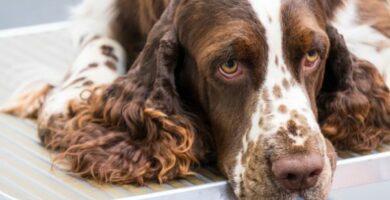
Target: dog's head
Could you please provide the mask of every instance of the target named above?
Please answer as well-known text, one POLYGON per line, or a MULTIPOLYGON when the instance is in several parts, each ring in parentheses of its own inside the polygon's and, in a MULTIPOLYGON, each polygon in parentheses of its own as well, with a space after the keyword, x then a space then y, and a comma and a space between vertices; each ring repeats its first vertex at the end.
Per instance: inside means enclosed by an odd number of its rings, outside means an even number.
POLYGON ((341 42, 336 32, 331 32, 327 21, 329 13, 324 12, 326 5, 320 1, 186 1, 177 7, 175 22, 179 42, 185 52, 178 83, 181 84, 183 96, 189 96, 197 101, 209 121, 215 141, 219 168, 226 174, 237 196, 244 199, 269 198, 279 199, 292 198, 296 193, 306 198, 324 199, 330 188, 335 161, 335 155, 332 146, 327 144, 317 121, 317 111, 316 98, 321 91, 329 51, 336 51, 340 49, 332 49, 331 40, 341 42))
MULTIPOLYGON (((187 133, 196 141, 183 144, 184 139, 174 135, 161 137, 154 135, 159 142, 170 139, 167 148, 183 145, 193 145, 192 149, 182 148, 189 152, 187 157, 179 157, 172 163, 161 162, 161 166, 179 164, 194 155, 199 159, 204 159, 206 149, 210 144, 201 140, 207 137, 207 133, 200 133, 198 127, 209 127, 210 133, 213 139, 219 168, 228 178, 237 196, 243 199, 290 199, 298 195, 308 199, 324 199, 329 192, 335 167, 335 155, 333 147, 322 134, 318 116, 323 116, 322 120, 326 122, 326 115, 319 114, 317 99, 324 90, 336 92, 350 86, 358 90, 352 77, 354 62, 342 38, 330 24, 329 20, 332 16, 332 11, 342 2, 337 0, 330 1, 312 0, 185 0, 181 1, 173 0, 150 33, 145 48, 133 66, 128 75, 136 83, 133 87, 142 89, 132 95, 144 100, 145 112, 157 113, 168 121, 157 128, 168 129, 168 132, 183 132, 181 127, 194 127, 187 133), (339 83, 330 90, 331 84, 324 84, 324 80, 339 83), (187 120, 181 120, 178 126, 173 126, 178 116, 187 120), (205 120, 192 120, 194 115, 205 120)), ((334 101, 324 97, 321 101, 325 104, 334 101)), ((174 156, 184 152, 172 151, 174 156)), ((117 97, 128 98, 123 93, 117 97)), ((153 126, 145 126, 146 131, 153 126)))

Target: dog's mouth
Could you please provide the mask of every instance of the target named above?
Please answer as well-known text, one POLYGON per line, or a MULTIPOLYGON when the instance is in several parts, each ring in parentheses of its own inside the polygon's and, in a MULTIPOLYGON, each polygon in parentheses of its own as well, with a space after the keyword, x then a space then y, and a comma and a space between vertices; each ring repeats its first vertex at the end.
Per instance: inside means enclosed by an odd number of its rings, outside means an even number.
POLYGON ((268 197, 265 199, 271 199, 292 200, 324 200, 328 196, 330 185, 331 187, 331 182, 329 178, 325 176, 324 176, 317 182, 319 183, 314 186, 309 188, 305 187, 294 189, 287 189, 279 185, 274 188, 275 191, 280 191, 276 194, 270 198, 268 197))
POLYGON ((259 197, 259 199, 270 199, 291 200, 325 200, 327 197, 329 193, 331 185, 331 178, 326 176, 326 171, 325 174, 320 176, 322 177, 321 178, 315 186, 308 188, 306 187, 294 189, 287 189, 279 185, 277 186, 273 189, 271 190, 275 190, 275 195, 273 195, 265 197, 259 197))

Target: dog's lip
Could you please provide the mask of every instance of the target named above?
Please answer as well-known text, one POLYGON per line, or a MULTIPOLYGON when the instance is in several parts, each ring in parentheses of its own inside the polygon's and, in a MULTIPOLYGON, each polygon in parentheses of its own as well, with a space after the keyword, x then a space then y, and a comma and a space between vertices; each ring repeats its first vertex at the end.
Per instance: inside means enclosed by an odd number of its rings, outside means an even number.
POLYGON ((304 193, 309 189, 311 188, 306 188, 304 189, 296 189, 292 190, 288 189, 283 189, 286 191, 290 193, 298 196, 302 196, 303 192, 304 193))

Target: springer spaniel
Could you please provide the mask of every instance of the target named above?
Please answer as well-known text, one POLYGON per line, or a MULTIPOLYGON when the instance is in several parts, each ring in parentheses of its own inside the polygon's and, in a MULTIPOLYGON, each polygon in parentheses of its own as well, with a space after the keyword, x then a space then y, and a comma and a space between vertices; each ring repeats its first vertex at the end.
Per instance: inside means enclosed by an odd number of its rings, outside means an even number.
POLYGON ((81 50, 61 85, 43 84, 17 96, 3 111, 23 117, 37 118, 40 137, 45 147, 63 152, 58 158, 67 160, 73 173, 102 182, 125 184, 156 179, 161 182, 188 175, 194 164, 216 161, 219 168, 228 179, 238 199, 290 199, 300 196, 305 199, 325 199, 331 187, 336 157, 333 147, 325 137, 329 139, 337 149, 360 151, 375 149, 381 142, 389 139, 390 123, 390 96, 385 80, 390 62, 390 5, 382 0, 154 0, 85 0, 75 11, 73 34, 81 50))

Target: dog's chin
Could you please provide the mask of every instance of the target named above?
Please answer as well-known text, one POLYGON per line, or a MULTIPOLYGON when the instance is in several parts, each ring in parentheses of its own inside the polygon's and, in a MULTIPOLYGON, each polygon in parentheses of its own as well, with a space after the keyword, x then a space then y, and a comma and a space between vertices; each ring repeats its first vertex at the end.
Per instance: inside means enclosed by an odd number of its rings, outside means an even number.
POLYGON ((327 194, 328 192, 327 191, 319 190, 315 191, 307 190, 306 191, 302 191, 298 193, 295 199, 312 200, 325 200, 328 194, 327 194))
POLYGON ((302 190, 295 191, 291 191, 279 188, 278 187, 270 189, 266 192, 263 191, 259 192, 251 191, 256 193, 258 194, 251 193, 243 194, 242 193, 238 199, 243 200, 265 199, 270 200, 324 200, 327 198, 330 186, 323 187, 326 186, 321 184, 313 188, 302 190))
POLYGON ((314 195, 312 194, 308 195, 305 191, 300 191, 302 192, 289 192, 287 193, 270 196, 256 196, 258 197, 251 199, 247 199, 250 200, 258 199, 277 200, 322 200, 326 199, 321 196, 323 195, 314 195))
POLYGON ((319 181, 317 185, 315 187, 303 190, 292 192, 291 193, 291 198, 289 199, 293 199, 312 200, 323 200, 327 199, 328 196, 331 188, 332 182, 331 183, 332 178, 329 179, 329 177, 323 177, 323 179, 319 181))
POLYGON ((282 194, 276 198, 274 199, 287 200, 325 200, 327 196, 328 190, 328 189, 317 188, 313 188, 311 189, 301 190, 297 191, 293 191, 281 192, 285 194, 282 194))
POLYGON ((323 189, 306 189, 308 190, 292 191, 288 191, 280 192, 279 194, 272 197, 258 197, 258 199, 265 199, 292 200, 325 200, 327 196, 328 191, 323 189))

